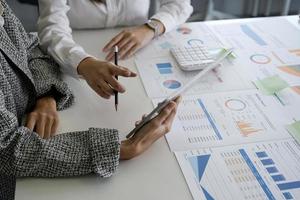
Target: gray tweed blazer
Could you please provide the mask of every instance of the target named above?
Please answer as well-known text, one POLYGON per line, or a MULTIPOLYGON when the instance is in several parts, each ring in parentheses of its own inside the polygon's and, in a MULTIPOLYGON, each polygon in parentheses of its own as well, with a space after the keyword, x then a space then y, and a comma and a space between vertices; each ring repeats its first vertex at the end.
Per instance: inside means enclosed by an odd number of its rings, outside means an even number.
POLYGON ((68 87, 61 79, 58 65, 48 56, 42 53, 38 45, 38 41, 36 36, 31 34, 27 34, 20 22, 12 12, 4 0, 0 0, 4 8, 3 16, 5 24, 0 29, 0 199, 14 199, 14 181, 15 177, 57 177, 74 176, 95 173, 103 177, 110 177, 115 170, 119 162, 119 143, 118 132, 113 129, 104 129, 92 128, 86 131, 67 133, 63 133, 46 140, 42 139, 34 132, 21 125, 21 119, 34 105, 37 98, 50 95, 56 97, 57 105, 59 110, 65 109, 71 105, 73 101, 73 96, 68 87))

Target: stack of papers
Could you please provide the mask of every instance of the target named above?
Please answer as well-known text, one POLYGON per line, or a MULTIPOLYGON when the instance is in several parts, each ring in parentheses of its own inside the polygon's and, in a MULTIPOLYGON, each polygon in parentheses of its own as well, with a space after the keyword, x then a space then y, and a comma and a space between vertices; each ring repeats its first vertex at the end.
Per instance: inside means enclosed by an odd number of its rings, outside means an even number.
POLYGON ((300 199, 300 52, 300 30, 285 19, 277 18, 270 18, 247 23, 237 23, 213 25, 206 23, 198 23, 184 24, 174 31, 161 38, 157 39, 136 56, 136 64, 146 91, 155 106, 165 98, 182 87, 199 72, 183 72, 169 53, 169 49, 177 45, 205 45, 212 49, 227 47, 234 47, 236 59, 227 60, 219 67, 209 73, 187 92, 180 105, 170 133, 166 135, 170 150, 174 152, 194 199, 219 200, 243 199, 247 200, 268 199, 300 199))

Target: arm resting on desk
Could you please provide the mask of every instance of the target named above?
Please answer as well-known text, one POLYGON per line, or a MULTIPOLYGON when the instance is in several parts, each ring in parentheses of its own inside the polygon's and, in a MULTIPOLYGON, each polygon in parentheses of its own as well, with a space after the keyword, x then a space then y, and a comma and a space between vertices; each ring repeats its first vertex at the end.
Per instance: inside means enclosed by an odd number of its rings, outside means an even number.
POLYGON ((82 175, 92 173, 96 173, 103 177, 109 177, 114 173, 119 162, 119 144, 118 131, 111 129, 89 129, 89 131, 68 133, 58 135, 46 140, 40 138, 36 133, 31 131, 25 127, 19 127, 17 117, 6 109, 3 93, 0 90, 0 126, 1 130, 0 137, 0 173, 7 174, 19 177, 61 177, 82 175))
POLYGON ((40 49, 37 36, 32 34, 28 34, 28 39, 27 37, 28 45, 27 49, 28 59, 28 67, 32 74, 34 80, 35 88, 38 98, 50 95, 54 97, 57 103, 57 109, 62 110, 72 105, 74 98, 67 84, 62 81, 60 72, 59 67, 55 62, 50 56, 43 53, 40 49))

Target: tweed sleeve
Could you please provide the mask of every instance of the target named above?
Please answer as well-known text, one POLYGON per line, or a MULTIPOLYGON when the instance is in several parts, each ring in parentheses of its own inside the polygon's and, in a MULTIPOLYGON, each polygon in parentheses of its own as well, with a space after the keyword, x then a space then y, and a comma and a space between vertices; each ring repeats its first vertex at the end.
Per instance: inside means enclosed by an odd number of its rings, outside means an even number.
POLYGON ((14 200, 15 195, 16 181, 15 177, 11 175, 7 175, 3 174, 0 173, 0 199, 3 200, 14 200))
POLYGON ((113 129, 99 129, 93 128, 86 131, 60 134, 49 139, 41 139, 35 132, 31 132, 28 128, 19 126, 16 116, 6 109, 3 94, 0 90, 0 166, 0 173, 13 175, 17 177, 57 177, 74 176, 95 173, 102 177, 109 177, 114 173, 119 162, 119 145, 118 131, 113 129))
POLYGON ((33 76, 37 93, 37 97, 52 96, 56 99, 57 103, 58 110, 62 110, 69 107, 73 103, 74 99, 73 95, 70 89, 66 83, 62 81, 61 75, 58 64, 49 56, 44 54, 41 50, 38 44, 38 39, 36 34, 28 34, 27 41, 28 39, 28 66, 33 76))

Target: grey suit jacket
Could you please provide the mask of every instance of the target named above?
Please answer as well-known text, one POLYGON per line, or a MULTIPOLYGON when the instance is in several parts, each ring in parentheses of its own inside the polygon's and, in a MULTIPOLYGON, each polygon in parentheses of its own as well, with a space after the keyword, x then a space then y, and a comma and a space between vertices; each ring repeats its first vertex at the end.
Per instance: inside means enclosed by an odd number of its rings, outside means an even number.
POLYGON ((48 56, 42 53, 38 45, 38 41, 36 36, 26 33, 23 27, 19 21, 14 15, 4 0, 0 0, 4 8, 3 18, 5 22, 4 27, 0 27, 0 199, 9 199, 6 195, 11 192, 10 197, 13 198, 14 185, 12 184, 14 177, 58 177, 82 175, 92 173, 98 174, 102 177, 109 177, 115 171, 119 161, 119 143, 118 132, 113 129, 104 129, 92 128, 86 131, 59 134, 47 140, 42 139, 34 132, 21 125, 21 119, 34 104, 37 98, 49 95, 53 95, 56 99, 59 110, 69 107, 73 101, 73 97, 69 89, 65 83, 61 81, 58 65, 48 56), (12 186, 11 191, 7 186, 12 186))

